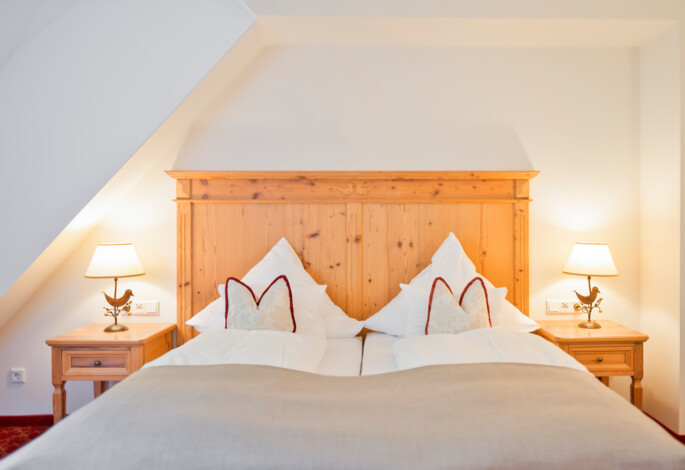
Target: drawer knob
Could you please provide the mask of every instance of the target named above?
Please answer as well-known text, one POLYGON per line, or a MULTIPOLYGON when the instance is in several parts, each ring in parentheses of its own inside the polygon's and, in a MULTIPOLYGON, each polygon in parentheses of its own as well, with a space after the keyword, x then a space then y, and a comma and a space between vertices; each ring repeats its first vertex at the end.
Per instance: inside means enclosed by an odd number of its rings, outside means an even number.
POLYGON ((101 361, 99 360, 95 360, 94 362, 94 366, 97 367, 101 366, 101 361))
POLYGON ((603 360, 603 356, 602 358, 601 356, 597 358, 597 362, 600 363, 602 363, 604 359, 603 360))

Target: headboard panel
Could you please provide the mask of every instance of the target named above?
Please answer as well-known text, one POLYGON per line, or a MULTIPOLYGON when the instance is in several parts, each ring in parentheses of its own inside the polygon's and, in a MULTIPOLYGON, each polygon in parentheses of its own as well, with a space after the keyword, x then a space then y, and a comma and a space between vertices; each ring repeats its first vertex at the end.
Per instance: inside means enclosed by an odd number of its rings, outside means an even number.
POLYGON ((178 231, 178 344, 194 337, 194 331, 184 323, 218 296, 216 287, 230 275, 241 277, 282 237, 286 237, 301 258, 306 269, 321 284, 327 284, 329 297, 352 317, 365 319, 387 303, 399 290, 399 282, 407 282, 430 262, 430 257, 451 230, 455 233, 480 272, 496 285, 508 287, 508 299, 524 312, 528 312, 528 182, 538 172, 191 172, 173 171, 167 173, 177 181, 178 231))

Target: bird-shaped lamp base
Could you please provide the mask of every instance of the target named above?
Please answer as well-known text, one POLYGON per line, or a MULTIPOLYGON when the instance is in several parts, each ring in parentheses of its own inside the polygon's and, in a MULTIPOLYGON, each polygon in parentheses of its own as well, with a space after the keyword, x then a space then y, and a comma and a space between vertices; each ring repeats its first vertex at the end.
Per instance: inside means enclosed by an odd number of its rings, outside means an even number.
POLYGON ((588 276, 588 284, 589 294, 586 296, 580 294, 576 291, 574 291, 579 300, 579 303, 575 304, 575 310, 584 312, 588 314, 588 318, 578 323, 578 327, 588 329, 595 329, 602 328, 600 324, 594 320, 591 319, 593 309, 597 308, 601 314, 602 310, 599 307, 603 299, 599 298, 597 301, 597 297, 600 292, 598 288, 591 286, 591 276, 588 276))
POLYGON ((585 321, 582 321, 578 323, 578 327, 582 328, 591 329, 596 329, 601 328, 601 324, 600 324, 594 320, 587 319, 589 320, 585 321))
POLYGON ((125 331, 129 329, 126 325, 116 323, 106 327, 103 331, 106 332, 118 332, 125 331))
POLYGON ((121 312, 130 312, 131 298, 133 295, 132 291, 128 288, 121 298, 117 298, 117 288, 118 278, 114 278, 114 297, 111 297, 103 292, 107 301, 113 308, 105 308, 105 316, 110 316, 114 318, 114 324, 108 326, 102 331, 107 332, 120 332, 128 330, 128 326, 118 323, 118 317, 121 312))

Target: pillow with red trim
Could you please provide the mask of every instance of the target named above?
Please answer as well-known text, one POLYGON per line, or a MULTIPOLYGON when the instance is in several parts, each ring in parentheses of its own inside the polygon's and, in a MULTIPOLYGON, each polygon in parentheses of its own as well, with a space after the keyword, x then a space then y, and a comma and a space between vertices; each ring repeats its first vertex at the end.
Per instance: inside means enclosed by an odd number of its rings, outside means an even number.
POLYGON ((248 285, 233 277, 228 278, 225 287, 225 328, 251 330, 270 330, 295 332, 297 328, 294 311, 292 293, 287 276, 283 275, 276 277, 258 299, 248 285))
MULTIPOLYGON (((283 274, 287 275, 294 291, 296 318, 298 314, 299 304, 317 303, 317 309, 313 317, 307 325, 302 324, 298 325, 311 331, 310 323, 321 323, 320 328, 326 337, 355 337, 364 326, 364 322, 351 318, 330 299, 326 292, 326 285, 319 285, 304 268, 298 255, 286 239, 282 237, 271 249, 241 280, 249 284, 266 284, 279 275, 283 274), (322 291, 321 301, 313 296, 307 301, 300 302, 301 293, 312 292, 312 289, 304 290, 299 288, 304 286, 314 288, 318 287, 322 291)), ((305 332, 304 328, 301 332, 305 332)))
POLYGON ((451 232, 431 258, 431 264, 425 268, 408 284, 400 284, 401 292, 375 314, 366 320, 365 326, 369 329, 397 336, 410 336, 418 334, 415 330, 410 331, 411 318, 418 316, 425 316, 428 299, 432 283, 436 277, 443 277, 456 292, 460 293, 469 281, 476 277, 482 278, 488 293, 493 326, 500 326, 500 312, 503 308, 507 291, 505 287, 497 288, 478 272, 473 262, 469 259, 455 235, 451 232), (407 289, 413 290, 415 295, 407 295, 407 289), (416 302, 418 295, 420 302, 416 302))
MULTIPOLYGON (((296 328, 296 333, 312 336, 324 336, 323 325, 319 315, 325 295, 324 287, 317 285, 312 286, 294 285, 288 275, 288 280, 291 287, 296 328)), ((192 326, 200 333, 220 329, 225 329, 226 323, 226 308, 225 295, 226 285, 222 284, 222 296, 211 302, 185 323, 192 326)), ((273 277, 264 283, 248 283, 243 280, 242 282, 251 288, 256 298, 260 298, 274 279, 273 277)))
MULTIPOLYGON (((355 337, 364 326, 364 322, 351 318, 330 299, 326 292, 326 285, 319 285, 305 270, 297 254, 285 238, 281 238, 262 259, 243 277, 241 281, 252 287, 256 295, 278 275, 286 275, 291 285, 297 328, 297 333, 309 335, 324 335, 328 337, 355 337)), ((225 285, 221 284, 217 286, 221 298, 215 300, 185 323, 201 332, 224 328, 224 307, 225 285)))
POLYGON ((423 312, 417 308, 411 309, 407 327, 407 335, 412 336, 435 334, 455 334, 470 330, 491 327, 491 318, 487 290, 481 277, 476 277, 467 284, 462 291, 455 295, 452 289, 445 279, 441 277, 435 277, 427 301, 424 289, 413 286, 406 286, 402 289, 408 297, 408 301, 416 304, 423 303, 423 312))

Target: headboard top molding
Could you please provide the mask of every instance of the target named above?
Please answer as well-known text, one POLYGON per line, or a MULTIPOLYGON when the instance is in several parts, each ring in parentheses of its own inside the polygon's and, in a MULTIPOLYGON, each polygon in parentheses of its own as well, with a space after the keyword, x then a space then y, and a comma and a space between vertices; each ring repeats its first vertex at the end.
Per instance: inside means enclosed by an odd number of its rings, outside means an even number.
POLYGON ((528 198, 528 181, 538 174, 530 171, 520 172, 439 172, 435 171, 357 172, 334 171, 326 172, 251 172, 169 171, 169 175, 177 180, 177 200, 187 200, 204 203, 228 203, 232 202, 255 203, 273 202, 278 203, 306 202, 311 203, 331 203, 352 200, 381 203, 385 201, 398 203, 405 202, 441 203, 471 201, 510 203, 528 198))
POLYGON ((172 170, 165 173, 175 179, 233 179, 237 180, 252 179, 269 179, 273 180, 282 179, 371 179, 381 180, 398 179, 431 179, 454 180, 458 179, 475 180, 488 180, 531 179, 538 175, 539 171, 182 171, 172 170))
POLYGON ((390 171, 350 172, 346 171, 282 172, 168 171, 169 176, 177 180, 177 255, 179 344, 193 337, 196 332, 184 323, 218 296, 216 287, 230 275, 241 277, 282 237, 286 237, 301 258, 305 267, 318 283, 328 285, 327 294, 350 316, 363 319, 374 313, 398 293, 400 282, 408 282, 430 262, 430 257, 451 230, 455 233, 479 271, 496 285, 508 287, 508 300, 528 314, 528 221, 529 181, 539 172, 525 171, 468 172, 408 171, 390 171))

